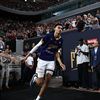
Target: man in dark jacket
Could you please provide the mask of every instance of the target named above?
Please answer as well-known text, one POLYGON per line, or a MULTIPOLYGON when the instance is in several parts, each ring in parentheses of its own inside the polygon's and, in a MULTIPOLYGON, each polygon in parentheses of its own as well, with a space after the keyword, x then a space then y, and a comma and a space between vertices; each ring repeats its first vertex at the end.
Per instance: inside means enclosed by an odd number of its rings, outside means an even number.
POLYGON ((100 46, 97 38, 97 41, 93 44, 93 48, 91 50, 91 66, 93 69, 96 75, 96 85, 93 85, 97 88, 96 89, 100 90, 100 46))

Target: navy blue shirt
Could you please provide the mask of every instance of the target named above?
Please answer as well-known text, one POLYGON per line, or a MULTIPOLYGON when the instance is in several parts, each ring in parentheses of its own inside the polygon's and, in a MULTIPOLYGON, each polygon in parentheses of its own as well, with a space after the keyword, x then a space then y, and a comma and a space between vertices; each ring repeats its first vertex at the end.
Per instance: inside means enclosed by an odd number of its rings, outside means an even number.
POLYGON ((62 38, 61 38, 57 40, 55 39, 54 34, 55 33, 51 33, 47 34, 44 38, 43 36, 43 42, 44 42, 42 46, 41 47, 39 58, 43 60, 50 61, 54 61, 56 52, 58 52, 58 51, 62 46, 62 38))

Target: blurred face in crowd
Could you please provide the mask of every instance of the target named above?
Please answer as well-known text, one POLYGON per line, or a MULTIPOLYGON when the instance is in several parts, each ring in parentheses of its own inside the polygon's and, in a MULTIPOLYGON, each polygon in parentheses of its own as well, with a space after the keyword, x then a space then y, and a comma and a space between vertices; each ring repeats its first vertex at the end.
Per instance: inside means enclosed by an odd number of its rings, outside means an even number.
POLYGON ((79 41, 80 46, 84 45, 83 44, 83 41, 79 41))
POLYGON ((79 41, 79 45, 82 46, 84 42, 85 41, 81 38, 79 41))
POLYGON ((1 42, 3 39, 1 36, 0 38, 1 42))
POLYGON ((35 45, 35 44, 34 42, 32 45, 32 49, 35 45))
POLYGON ((56 27, 55 25, 54 31, 55 29, 54 35, 57 39, 58 38, 62 35, 61 34, 63 28, 62 25, 57 25, 56 27))
POLYGON ((92 45, 94 47, 98 47, 99 45, 99 43, 97 39, 92 45))

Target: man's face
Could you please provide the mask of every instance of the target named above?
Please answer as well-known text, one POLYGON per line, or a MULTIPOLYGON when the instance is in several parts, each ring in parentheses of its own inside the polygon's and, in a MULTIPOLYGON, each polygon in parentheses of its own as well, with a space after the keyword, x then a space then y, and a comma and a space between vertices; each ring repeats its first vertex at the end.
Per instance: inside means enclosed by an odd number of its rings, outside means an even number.
POLYGON ((80 46, 84 45, 83 44, 83 41, 79 41, 80 46))
POLYGON ((55 30, 55 33, 59 35, 61 34, 62 30, 63 27, 61 25, 57 25, 54 30, 55 30))
POLYGON ((92 44, 92 46, 97 47, 99 44, 98 40, 96 40, 95 43, 92 44))

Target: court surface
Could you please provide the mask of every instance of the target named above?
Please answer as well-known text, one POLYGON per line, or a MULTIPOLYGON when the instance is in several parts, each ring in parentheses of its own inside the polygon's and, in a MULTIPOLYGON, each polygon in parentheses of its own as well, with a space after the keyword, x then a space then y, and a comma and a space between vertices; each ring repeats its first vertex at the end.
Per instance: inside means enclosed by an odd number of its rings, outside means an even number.
MULTIPOLYGON (((60 87, 53 88, 49 87, 45 95, 43 100, 99 100, 100 98, 100 93, 88 91, 85 91, 81 89, 82 90, 70 88, 60 87)), ((33 98, 32 91, 30 87, 26 87, 22 88, 20 87, 18 87, 16 88, 2 91, 1 94, 1 99, 4 100, 33 100, 33 98)))

